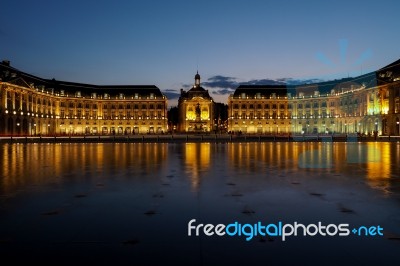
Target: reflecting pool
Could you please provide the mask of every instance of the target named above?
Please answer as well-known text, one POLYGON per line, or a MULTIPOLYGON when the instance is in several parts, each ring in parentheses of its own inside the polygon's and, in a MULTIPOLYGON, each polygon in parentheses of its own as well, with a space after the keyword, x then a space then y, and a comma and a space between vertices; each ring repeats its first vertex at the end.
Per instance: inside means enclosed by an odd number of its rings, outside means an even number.
POLYGON ((197 265, 240 265, 279 264, 336 265, 341 264, 364 265, 383 264, 398 261, 398 251, 400 247, 400 143, 336 143, 287 142, 283 143, 190 143, 16 144, 0 144, 0 256, 5 260, 75 264, 89 263, 108 264, 122 263, 144 265, 174 264, 197 265), (188 236, 188 222, 195 218, 198 223, 227 224, 237 221, 241 223, 297 222, 306 224, 322 222, 326 224, 348 223, 352 226, 383 226, 385 236, 311 237, 290 237, 284 242, 278 237, 255 236, 250 242, 243 237, 188 236))

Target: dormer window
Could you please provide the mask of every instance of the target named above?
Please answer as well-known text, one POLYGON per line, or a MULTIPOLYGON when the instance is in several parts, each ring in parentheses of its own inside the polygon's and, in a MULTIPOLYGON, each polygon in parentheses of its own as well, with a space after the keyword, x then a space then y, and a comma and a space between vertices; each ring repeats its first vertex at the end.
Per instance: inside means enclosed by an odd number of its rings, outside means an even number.
POLYGON ((154 99, 154 93, 150 93, 150 99, 154 99))
POLYGON ((124 94, 123 93, 119 93, 119 99, 124 99, 124 94))
POLYGON ((78 90, 75 94, 76 97, 81 97, 81 92, 79 91, 78 90))
POLYGON ((139 94, 137 93, 134 94, 134 99, 139 99, 139 94))

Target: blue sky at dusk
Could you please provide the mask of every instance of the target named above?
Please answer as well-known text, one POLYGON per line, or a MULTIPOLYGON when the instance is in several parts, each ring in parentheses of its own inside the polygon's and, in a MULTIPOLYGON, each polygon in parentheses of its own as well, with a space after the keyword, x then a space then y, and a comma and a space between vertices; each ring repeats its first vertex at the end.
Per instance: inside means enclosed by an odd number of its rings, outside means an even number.
POLYGON ((357 75, 380 68, 400 58, 398 29, 400 25, 398 14, 400 1, 189 1, 33 1, 3 0, 1 5, 0 28, 0 58, 10 60, 13 66, 23 71, 46 78, 94 84, 154 84, 171 96, 178 91, 191 85, 198 65, 204 87, 209 89, 216 101, 226 101, 226 95, 240 82, 256 83, 338 78, 357 75))

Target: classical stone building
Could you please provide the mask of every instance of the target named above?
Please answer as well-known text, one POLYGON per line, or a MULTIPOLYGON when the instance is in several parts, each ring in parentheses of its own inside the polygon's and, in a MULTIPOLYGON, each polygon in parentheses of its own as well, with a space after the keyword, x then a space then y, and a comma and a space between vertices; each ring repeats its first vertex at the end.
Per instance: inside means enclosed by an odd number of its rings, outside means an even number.
POLYGON ((214 109, 214 102, 208 91, 200 86, 200 75, 197 73, 195 76, 195 83, 193 87, 186 92, 182 88, 180 97, 178 101, 179 118, 178 131, 181 132, 191 132, 196 133, 205 132, 209 132, 213 131, 215 126, 214 109))
POLYGON ((120 85, 102 86, 43 79, 20 71, 10 66, 9 61, 3 61, 0 65, 0 135, 52 135, 101 134, 105 135, 112 134, 146 134, 167 132, 167 99, 156 86, 150 85, 143 86, 139 85, 120 85))
POLYGON ((253 134, 285 134, 289 133, 302 134, 354 133, 388 135, 399 135, 400 126, 399 121, 400 111, 399 107, 400 75, 400 60, 380 70, 358 77, 300 86, 272 85, 259 86, 243 85, 238 87, 228 100, 228 130, 232 132, 239 132, 253 134))
POLYGON ((388 99, 388 110, 383 116, 383 120, 386 130, 384 135, 400 135, 400 59, 391 64, 377 71, 377 80, 378 86, 385 89, 386 95, 383 96, 388 99))

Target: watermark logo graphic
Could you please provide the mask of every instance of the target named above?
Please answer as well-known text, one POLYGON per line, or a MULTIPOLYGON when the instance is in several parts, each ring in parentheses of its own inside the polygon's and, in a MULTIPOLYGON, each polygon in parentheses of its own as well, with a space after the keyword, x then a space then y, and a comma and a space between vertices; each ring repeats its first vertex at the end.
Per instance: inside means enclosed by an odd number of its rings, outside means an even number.
MULTIPOLYGON (((347 163, 358 163, 381 162, 380 150, 370 146, 362 145, 358 145, 357 133, 361 130, 361 119, 352 117, 353 113, 347 114, 352 116, 341 117, 337 115, 326 119, 324 123, 325 132, 318 132, 333 135, 337 132, 346 132, 342 135, 346 140, 347 144, 346 151, 347 163)), ((346 39, 340 39, 338 42, 339 50, 338 57, 333 59, 325 53, 321 51, 316 52, 315 57, 322 65, 327 66, 330 71, 329 75, 324 77, 314 78, 318 80, 331 80, 351 76, 356 77, 363 73, 362 65, 373 56, 372 49, 368 48, 358 53, 354 59, 349 59, 349 41, 346 39)), ((330 168, 334 167, 334 156, 332 146, 328 143, 333 141, 333 137, 324 136, 321 140, 326 143, 318 149, 314 150, 308 150, 304 151, 299 155, 298 164, 299 168, 306 168, 310 169, 317 168, 330 168)), ((351 84, 347 84, 345 79, 343 83, 338 82, 333 89, 337 88, 336 92, 341 92, 344 88, 363 86, 362 81, 352 80, 351 84)), ((310 118, 305 125, 301 125, 305 128, 301 134, 316 134, 315 128, 312 132, 310 129, 310 118)), ((363 70, 369 72, 365 69, 363 70)))
POLYGON ((339 53, 340 57, 339 64, 337 61, 336 63, 332 60, 324 53, 320 51, 319 50, 316 54, 316 59, 325 65, 334 68, 342 66, 347 66, 356 67, 360 66, 366 61, 372 57, 372 49, 369 48, 365 50, 356 58, 354 62, 349 65, 347 63, 348 41, 347 39, 342 39, 340 40, 339 41, 339 53))
POLYGON ((247 223, 243 224, 236 221, 226 225, 224 224, 209 224, 197 223, 196 219, 191 219, 188 223, 188 236, 197 236, 204 235, 209 237, 214 236, 244 237, 246 241, 251 241, 254 237, 259 236, 280 237, 282 241, 286 241, 290 237, 305 236, 303 237, 311 236, 333 237, 335 236, 344 237, 348 236, 352 233, 356 236, 367 236, 372 237, 383 236, 383 229, 380 225, 376 226, 365 226, 355 227, 350 231, 350 225, 346 223, 336 224, 328 224, 326 225, 319 221, 315 224, 304 224, 296 222, 292 223, 284 223, 281 221, 274 223, 270 223, 266 224, 259 221, 253 224, 247 223))

